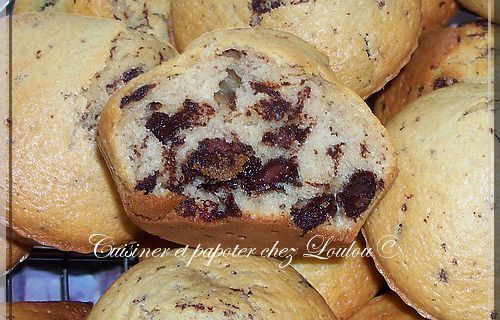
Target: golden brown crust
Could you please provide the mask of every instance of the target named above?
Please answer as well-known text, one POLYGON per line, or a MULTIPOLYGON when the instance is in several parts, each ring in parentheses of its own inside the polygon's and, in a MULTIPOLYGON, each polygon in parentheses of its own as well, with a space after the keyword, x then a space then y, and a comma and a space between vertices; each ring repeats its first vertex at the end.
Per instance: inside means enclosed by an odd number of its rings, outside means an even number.
POLYGON ((2 235, 0 239, 0 246, 5 254, 6 268, 4 271, 10 272, 15 266, 21 262, 26 259, 30 252, 32 246, 25 244, 19 242, 15 240, 11 240, 2 235))
POLYGON ((49 11, 54 12, 64 12, 93 17, 97 17, 122 21, 130 28, 146 32, 155 36, 162 41, 169 42, 170 0, 69 0, 19 0, 15 2, 14 13, 19 14, 33 12, 49 11))
MULTIPOLYGON (((333 257, 326 260, 321 260, 314 257, 297 257, 293 259, 292 267, 300 273, 324 298, 338 319, 348 319, 374 297, 382 287, 383 283, 383 279, 376 269, 370 257, 364 257, 360 255, 354 256, 354 251, 365 249, 363 237, 358 237, 353 245, 351 250, 352 254, 345 257, 333 257)), ((338 248, 348 248, 351 246, 344 246, 338 248)))
POLYGON ((92 308, 92 303, 72 302, 17 302, 12 304, 12 314, 10 311, 10 306, 6 305, 7 315, 7 319, 20 320, 34 320, 32 319, 41 320, 86 320, 92 308))
MULTIPOLYGON (((120 105, 121 98, 129 94, 145 83, 153 83, 160 78, 172 77, 183 72, 194 62, 214 54, 214 48, 218 52, 234 48, 252 49, 268 57, 280 65, 300 67, 307 74, 319 76, 334 85, 349 98, 349 102, 357 107, 382 134, 385 130, 373 116, 362 100, 351 91, 337 84, 333 73, 328 67, 326 57, 309 45, 293 35, 262 28, 246 28, 230 31, 219 31, 205 35, 191 44, 183 54, 131 82, 110 98, 102 114, 98 140, 100 148, 111 171, 129 217, 134 223, 148 232, 174 242, 196 246, 201 242, 204 247, 241 245, 262 249, 270 247, 279 239, 279 247, 297 248, 299 252, 304 251, 308 240, 315 234, 331 237, 334 242, 349 243, 353 241, 364 219, 359 219, 353 227, 344 232, 336 234, 318 227, 313 233, 304 235, 301 229, 291 223, 290 216, 284 217, 282 213, 272 215, 244 212, 241 218, 228 218, 218 222, 207 222, 191 218, 181 217, 171 210, 184 199, 169 192, 161 197, 136 191, 132 173, 128 171, 119 157, 118 141, 115 134, 116 127, 122 116, 120 105), (264 218, 258 219, 251 217, 257 215, 264 218)), ((392 166, 387 168, 387 176, 382 178, 386 183, 384 188, 388 188, 397 174, 392 146, 388 145, 387 155, 392 166)), ((368 213, 383 195, 378 193, 367 210, 368 213)))
POLYGON ((401 1, 375 1, 371 0, 355 1, 324 0, 306 1, 295 1, 260 14, 254 8, 252 12, 252 0, 172 0, 173 31, 177 48, 182 52, 190 42, 207 32, 215 30, 245 27, 256 24, 268 28, 292 33, 313 45, 329 57, 330 65, 340 82, 352 89, 364 99, 379 90, 390 80, 396 76, 401 68, 407 63, 416 47, 421 29, 421 0, 401 1))
POLYGON ((489 40, 493 45, 493 36, 488 34, 487 24, 480 22, 472 22, 456 28, 441 28, 425 35, 421 41, 420 45, 413 55, 410 61, 396 78, 387 85, 385 90, 381 92, 375 103, 374 113, 380 119, 383 124, 387 124, 390 119, 407 105, 419 97, 442 87, 459 83, 488 83, 488 56, 489 40))
POLYGON ((493 288, 493 241, 491 232, 493 208, 493 178, 490 172, 490 164, 493 159, 493 113, 485 84, 460 84, 433 92, 415 101, 389 122, 388 129, 394 138, 399 157, 400 173, 391 188, 364 225, 363 231, 368 246, 372 248, 375 264, 390 286, 408 304, 412 306, 424 317, 435 319, 486 319, 490 317, 494 309, 492 296, 488 294, 493 288))
POLYGON ((422 0, 422 28, 424 33, 435 29, 441 26, 446 26, 459 10, 459 7, 456 0, 422 0))
POLYGON ((389 293, 373 299, 351 318, 349 320, 425 320, 417 312, 407 305, 394 293, 389 293))
MULTIPOLYGON (((140 66, 145 71, 176 52, 171 47, 151 36, 128 29, 124 24, 117 21, 57 13, 33 13, 13 16, 13 23, 13 111, 12 127, 13 149, 13 179, 12 230, 22 237, 34 240, 38 243, 63 250, 87 253, 94 249, 88 237, 97 232, 113 238, 116 245, 122 245, 132 241, 138 230, 128 221, 109 173, 98 151, 95 141, 96 123, 91 122, 97 117, 109 94, 109 90, 131 68, 140 66)), ((0 187, 1 191, 7 193, 7 186, 4 181, 0 187)))

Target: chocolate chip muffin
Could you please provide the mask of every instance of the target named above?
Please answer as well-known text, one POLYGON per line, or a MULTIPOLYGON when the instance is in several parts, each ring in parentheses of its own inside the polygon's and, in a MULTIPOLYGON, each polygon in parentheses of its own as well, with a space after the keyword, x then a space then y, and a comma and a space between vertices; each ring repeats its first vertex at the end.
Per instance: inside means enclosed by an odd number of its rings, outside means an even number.
MULTIPOLYGON (((91 253, 94 247, 88 238, 93 234, 99 233, 113 238, 116 245, 124 244, 132 240, 137 230, 127 219, 109 173, 96 145, 96 133, 101 109, 111 94, 133 78, 159 64, 175 54, 175 50, 152 36, 129 29, 122 22, 58 13, 35 13, 14 16, 12 32, 12 95, 13 119, 8 119, 6 126, 12 126, 12 175, 13 179, 12 228, 19 235, 45 245, 65 250, 91 253)), ((1 191, 7 193, 7 185, 0 185, 1 191)))
MULTIPOLYGON (((295 257, 292 263, 292 267, 300 273, 324 298, 338 319, 350 319, 352 315, 370 301, 381 290, 383 283, 383 279, 376 269, 371 258, 366 255, 366 251, 362 257, 361 253, 365 250, 364 241, 362 237, 358 237, 352 245, 347 245, 336 248, 340 252, 346 252, 344 256, 336 256, 323 260, 316 257, 295 257), (356 252, 360 254, 356 256, 356 252)), ((315 242, 319 246, 321 241, 315 242)))
POLYGON ((63 12, 88 16, 92 16, 110 19, 114 19, 122 21, 130 28, 152 34, 162 41, 169 42, 169 32, 170 4, 169 0, 15 0, 14 13, 17 14, 32 12, 50 11, 63 12))
POLYGON ((92 303, 72 302, 17 302, 12 304, 12 309, 6 306, 6 319, 21 320, 85 320, 88 316, 92 307, 92 303))
POLYGON ((204 33, 214 30, 253 26, 259 26, 292 33, 307 41, 329 57, 331 67, 340 81, 364 98, 377 91, 393 78, 408 61, 417 44, 421 28, 421 0, 391 0, 379 1, 367 0, 355 1, 331 0, 172 0, 172 28, 177 48, 181 51, 192 41, 204 33))
POLYGON ((132 221, 148 232, 180 244, 211 246, 243 246, 261 249, 270 247, 279 240, 279 246, 303 249, 313 235, 323 235, 337 241, 351 243, 368 214, 390 185, 397 172, 394 153, 386 132, 363 101, 352 91, 336 83, 324 57, 311 46, 291 34, 260 28, 247 28, 214 32, 199 39, 179 57, 134 80, 111 98, 104 109, 99 132, 100 145, 119 190, 127 212, 132 221))
POLYGON ((375 262, 391 287, 410 305, 417 309, 425 318, 442 319, 494 319, 493 293, 493 213, 494 203, 492 165, 494 158, 493 145, 496 140, 493 125, 493 102, 488 100, 489 96, 486 84, 458 84, 451 87, 438 90, 415 101, 389 122, 387 128, 394 139, 397 150, 400 172, 393 186, 371 215, 364 226, 364 232, 368 245, 373 249, 375 262))
POLYGON ((495 11, 494 9, 494 5, 495 1, 483 0, 457 0, 462 6, 486 19, 489 19, 488 13, 489 7, 490 4, 491 8, 491 20, 497 23, 500 21, 494 16, 495 11))
POLYGON ((442 26, 446 26, 455 15, 458 11, 459 7, 456 0, 422 0, 422 28, 424 32, 431 31, 436 28, 442 26))
POLYGON ((141 262, 122 275, 99 300, 87 320, 154 319, 159 320, 180 319, 244 319, 263 320, 267 319, 335 320, 335 316, 318 292, 299 274, 290 267, 280 268, 278 260, 255 256, 243 257, 217 257, 211 261, 206 257, 197 256, 191 260, 194 250, 186 250, 176 256, 172 255, 160 258, 151 258, 141 262))
POLYGON ((349 320, 421 320, 425 320, 417 312, 407 305, 394 293, 388 293, 373 299, 349 320))
POLYGON ((387 85, 377 98, 375 103, 374 112, 383 124, 387 124, 390 119, 407 105, 421 96, 438 89, 460 83, 487 83, 492 76, 488 74, 490 57, 495 53, 493 49, 494 45, 493 32, 488 33, 488 24, 484 21, 474 21, 455 28, 453 27, 441 28, 424 35, 418 48, 413 55, 410 61, 396 78, 387 85))

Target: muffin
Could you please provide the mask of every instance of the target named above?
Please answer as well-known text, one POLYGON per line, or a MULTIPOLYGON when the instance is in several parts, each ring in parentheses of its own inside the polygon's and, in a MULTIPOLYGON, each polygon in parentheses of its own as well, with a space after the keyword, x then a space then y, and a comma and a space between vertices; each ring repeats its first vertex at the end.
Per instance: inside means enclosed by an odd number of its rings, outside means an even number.
POLYGON ((259 26, 292 33, 313 45, 329 57, 330 65, 339 81, 356 92, 364 99, 381 88, 390 80, 397 75, 399 71, 408 61, 417 44, 421 28, 421 7, 420 0, 393 1, 378 1, 368 0, 352 1, 330 0, 302 1, 286 0, 172 0, 172 32, 178 50, 183 51, 189 43, 204 33, 214 30, 253 26, 259 26))
POLYGON ((489 19, 489 13, 488 15, 489 5, 491 5, 491 15, 492 13, 491 20, 494 22, 498 23, 499 21, 495 18, 494 13, 495 13, 494 6, 494 2, 496 1, 482 0, 457 0, 459 3, 461 5, 472 12, 477 14, 486 19, 489 19))
POLYGON ((336 83, 324 57, 309 45, 291 34, 260 28, 247 28, 214 32, 201 38, 177 58, 132 81, 109 100, 103 112, 99 132, 99 143, 115 181, 130 219, 144 230, 179 244, 208 247, 240 245, 261 250, 271 247, 279 240, 278 247, 304 250, 309 238, 320 235, 342 243, 352 243, 369 212, 388 188, 397 172, 394 152, 385 130, 363 101, 352 91, 336 83))
POLYGON ((312 288, 308 282, 290 267, 280 268, 278 260, 255 256, 241 257, 230 256, 224 257, 217 257, 212 260, 205 256, 199 256, 199 251, 179 249, 178 254, 157 258, 146 259, 122 275, 99 300, 87 320, 122 319, 154 319, 158 320, 177 319, 247 319, 262 320, 266 319, 335 320, 335 316, 318 292, 312 288))
POLYGON ((35 319, 40 320, 86 320, 92 308, 92 303, 72 302, 17 302, 11 304, 12 308, 10 310, 10 306, 6 306, 6 319, 25 320, 31 320, 35 319))
POLYGON ((488 71, 489 56, 490 52, 494 53, 493 48, 493 33, 488 34, 488 24, 483 21, 474 21, 455 28, 453 27, 441 28, 425 35, 410 61, 398 76, 386 86, 385 90, 380 93, 375 102, 374 112, 383 124, 387 123, 390 119, 407 105, 421 96, 438 89, 460 83, 481 83, 485 84, 492 78, 488 71))
POLYGON ((365 247, 363 237, 358 237, 353 244, 338 248, 339 252, 346 252, 344 256, 335 256, 325 260, 315 257, 295 257, 291 265, 298 272, 322 295, 338 319, 349 319, 357 311, 370 301, 379 291, 382 287, 383 283, 383 279, 376 269, 371 258, 365 253, 361 256, 365 247))
POLYGON ((403 303, 399 297, 394 293, 388 293, 373 299, 351 318, 350 320, 424 320, 415 310, 403 303))
POLYGON ((446 26, 450 21, 456 14, 458 10, 458 5, 456 0, 422 0, 422 26, 423 32, 431 31, 436 28, 440 26, 446 26))
POLYGON ((493 126, 493 104, 488 98, 487 85, 469 84, 458 84, 451 87, 438 90, 415 101, 388 123, 387 128, 394 139, 398 157, 400 172, 393 185, 364 225, 364 232, 368 246, 373 249, 375 262, 392 289, 426 318, 443 319, 493 319, 493 211, 494 205, 492 165, 494 159, 493 148, 495 137, 493 126))
MULTIPOLYGON (((112 93, 138 75, 159 64, 175 54, 175 50, 151 36, 129 29, 122 22, 58 13, 34 13, 14 16, 12 23, 12 118, 7 120, 7 126, 12 126, 12 225, 13 231, 21 236, 58 249, 85 253, 93 251, 93 245, 88 238, 93 234, 103 234, 113 239, 116 246, 133 240, 136 229, 127 219, 112 180, 95 142, 98 121, 102 107, 112 93)), ((6 194, 8 187, 4 181, 0 188, 6 194)))
POLYGON ((18 14, 30 12, 52 11, 63 12, 88 16, 92 16, 123 21, 130 28, 148 33, 155 36, 162 41, 169 42, 169 32, 170 4, 169 0, 16 0, 14 7, 14 14, 18 14))

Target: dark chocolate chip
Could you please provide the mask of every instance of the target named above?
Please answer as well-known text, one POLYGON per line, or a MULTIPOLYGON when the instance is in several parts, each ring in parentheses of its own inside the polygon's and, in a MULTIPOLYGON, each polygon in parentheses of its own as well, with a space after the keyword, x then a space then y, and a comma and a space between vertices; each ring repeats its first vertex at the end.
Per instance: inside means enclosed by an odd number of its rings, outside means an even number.
POLYGON ((228 142, 222 139, 217 138, 215 139, 205 139, 200 142, 197 150, 189 156, 183 168, 183 173, 190 182, 195 176, 202 176, 221 181, 228 181, 234 178, 243 171, 245 163, 254 155, 254 151, 251 146, 242 143, 238 141, 228 142))
POLYGON ((145 178, 138 182, 135 188, 136 191, 144 191, 145 194, 148 194, 152 192, 156 186, 157 182, 158 172, 155 172, 155 173, 145 178))
POLYGON ((302 129, 298 127, 298 125, 294 124, 292 125, 287 125, 280 128, 275 132, 268 132, 263 135, 262 142, 269 146, 278 146, 285 149, 290 149, 295 141, 300 145, 304 143, 308 136, 310 132, 310 128, 306 128, 302 129))
POLYGON ((134 67, 136 68, 132 68, 122 74, 121 79, 125 82, 123 83, 127 83, 133 79, 144 73, 144 70, 140 67, 134 67))
POLYGON ((283 1, 281 0, 252 0, 251 3, 251 7, 253 11, 254 12, 258 14, 263 14, 271 11, 283 5, 283 1))
POLYGON ((143 99, 149 92, 152 89, 156 87, 156 84, 150 84, 148 85, 144 85, 135 90, 134 92, 129 95, 122 97, 120 104, 120 108, 122 108, 129 104, 129 103, 139 101, 143 99))
POLYGON ((437 78, 436 80, 435 78, 433 85, 433 89, 435 90, 453 85, 459 82, 458 81, 458 80, 454 78, 437 78))
POLYGON ((197 200, 190 198, 180 203, 175 209, 176 213, 180 216, 185 217, 198 217, 206 221, 213 221, 220 218, 220 216, 218 213, 218 206, 215 202, 208 200, 197 200))
POLYGON ((366 211, 374 198, 377 187, 376 177, 374 173, 367 171, 358 171, 350 177, 348 182, 343 189, 338 195, 338 200, 341 204, 347 217, 357 220, 362 213, 366 211))
POLYGON ((279 92, 274 89, 278 86, 272 84, 260 82, 252 82, 250 85, 256 93, 262 93, 268 95, 271 99, 264 99, 259 101, 254 107, 257 111, 265 120, 272 121, 278 121, 284 118, 285 114, 286 114, 291 110, 292 106, 289 102, 284 99, 279 92))
POLYGON ((311 199, 304 205, 297 204, 291 209, 291 213, 293 221, 298 227, 306 233, 309 231, 326 222, 327 217, 333 217, 337 211, 337 206, 335 198, 333 195, 324 194, 311 199))
POLYGON ((326 153, 330 156, 334 163, 334 174, 338 176, 338 167, 340 163, 340 158, 341 158, 343 154, 343 150, 342 149, 345 145, 344 143, 340 143, 328 148, 326 153))
POLYGON ((183 102, 183 108, 171 116, 161 112, 154 112, 146 122, 146 128, 152 132, 158 140, 165 145, 169 142, 173 142, 177 141, 177 134, 182 130, 198 126, 204 126, 215 112, 213 108, 206 104, 198 104, 188 99, 183 102))
POLYGON ((234 198, 233 194, 229 194, 225 199, 224 201, 225 209, 225 213, 227 216, 240 217, 242 214, 241 210, 237 204, 234 198))
POLYGON ((248 192, 255 191, 259 192, 271 190, 277 190, 281 189, 280 185, 286 183, 293 183, 297 181, 298 177, 298 166, 295 159, 286 159, 281 157, 276 159, 271 160, 253 175, 250 176, 243 181, 243 186, 248 192))

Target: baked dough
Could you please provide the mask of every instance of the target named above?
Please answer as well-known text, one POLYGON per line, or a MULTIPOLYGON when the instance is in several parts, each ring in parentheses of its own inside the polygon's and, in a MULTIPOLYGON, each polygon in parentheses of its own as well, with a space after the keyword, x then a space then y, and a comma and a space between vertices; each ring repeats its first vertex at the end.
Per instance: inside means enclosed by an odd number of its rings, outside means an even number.
POLYGON ((336 320, 335 316, 318 292, 298 273, 290 267, 280 268, 278 260, 255 256, 243 257, 216 257, 210 262, 208 257, 196 257, 190 261, 194 251, 187 250, 184 257, 171 255, 161 258, 152 258, 144 260, 122 275, 99 300, 87 320, 104 320, 153 319, 157 320, 182 319, 194 320, 199 319, 244 319, 263 320, 268 319, 285 320, 336 320))
POLYGON ((4 233, 0 238, 0 250, 5 253, 2 259, 6 263, 4 271, 9 272, 13 270, 16 265, 25 260, 28 256, 31 249, 31 246, 19 242, 5 237, 4 233))
POLYGON ((331 67, 340 81, 364 98, 377 91, 393 78, 408 61, 417 44, 421 28, 421 7, 420 0, 387 0, 383 1, 365 0, 352 1, 338 0, 172 0, 172 28, 177 48, 182 52, 189 43, 204 33, 218 29, 226 29, 238 27, 259 26, 292 33, 313 45, 329 57, 331 67))
POLYGON ((416 308, 424 317, 436 319, 457 319, 480 320, 489 319, 493 311, 493 209, 494 205, 492 164, 494 159, 493 144, 495 139, 493 125, 493 103, 488 101, 487 85, 469 84, 458 84, 451 87, 438 90, 415 101, 388 123, 387 127, 393 138, 397 149, 400 172, 393 185, 364 225, 364 232, 368 245, 373 249, 375 262, 391 287, 410 305, 416 308))
POLYGON ((351 318, 350 320, 425 320, 417 312, 407 305, 394 293, 388 293, 373 299, 351 318))
POLYGON ((423 32, 431 31, 436 28, 440 26, 446 26, 450 21, 454 17, 458 11, 459 7, 456 0, 422 0, 422 26, 423 32))
POLYGON ((162 41, 169 42, 170 0, 15 0, 14 13, 17 14, 32 12, 50 11, 63 12, 88 16, 92 16, 123 21, 128 27, 151 34, 155 36, 162 41))
POLYGON ((21 320, 34 320, 32 319, 41 320, 86 320, 92 307, 92 303, 72 302, 17 302, 12 304, 12 314, 9 306, 4 306, 7 315, 6 319, 21 320))
POLYGON ((317 234, 344 243, 352 242, 371 209, 389 186, 397 171, 393 149, 384 129, 361 99, 350 90, 336 83, 324 57, 309 45, 291 34, 260 28, 246 28, 214 32, 199 39, 179 57, 134 80, 111 98, 104 109, 99 132, 99 142, 131 220, 146 231, 176 243, 207 247, 240 245, 260 249, 272 247, 276 240, 279 247, 304 249, 309 239, 317 234))
MULTIPOLYGON (((151 36, 129 29, 122 22, 58 13, 35 13, 13 16, 12 42, 13 118, 6 124, 12 126, 12 145, 13 195, 12 229, 20 236, 34 240, 38 243, 60 249, 87 253, 94 249, 89 240, 90 235, 100 233, 113 238, 115 245, 125 244, 133 239, 136 230, 126 217, 111 178, 99 153, 95 140, 100 111, 111 93, 136 76, 174 55, 175 50, 151 36)), ((7 194, 7 187, 4 183, 0 188, 7 194)))
MULTIPOLYGON (((300 273, 324 298, 338 319, 348 319, 374 297, 382 287, 383 283, 383 279, 376 269, 370 257, 354 256, 356 251, 362 252, 365 249, 363 237, 358 237, 350 250, 350 255, 343 257, 333 257, 326 260, 321 260, 315 257, 295 257, 292 263, 292 267, 300 273)), ((342 247, 348 249, 351 245, 347 245, 342 247)))
POLYGON ((386 86, 385 90, 381 92, 375 103, 374 112, 383 124, 387 123, 390 119, 407 105, 421 96, 440 88, 459 83, 482 83, 486 84, 491 77, 488 73, 488 67, 489 52, 494 53, 493 48, 494 41, 493 32, 488 33, 488 24, 484 21, 474 21, 456 28, 450 27, 438 29, 425 35, 410 61, 398 76, 386 86))
POLYGON ((486 19, 489 19, 488 13, 489 7, 489 2, 491 5, 492 21, 498 23, 499 21, 494 15, 495 11, 494 6, 494 2, 496 1, 482 0, 457 0, 462 6, 486 19))

